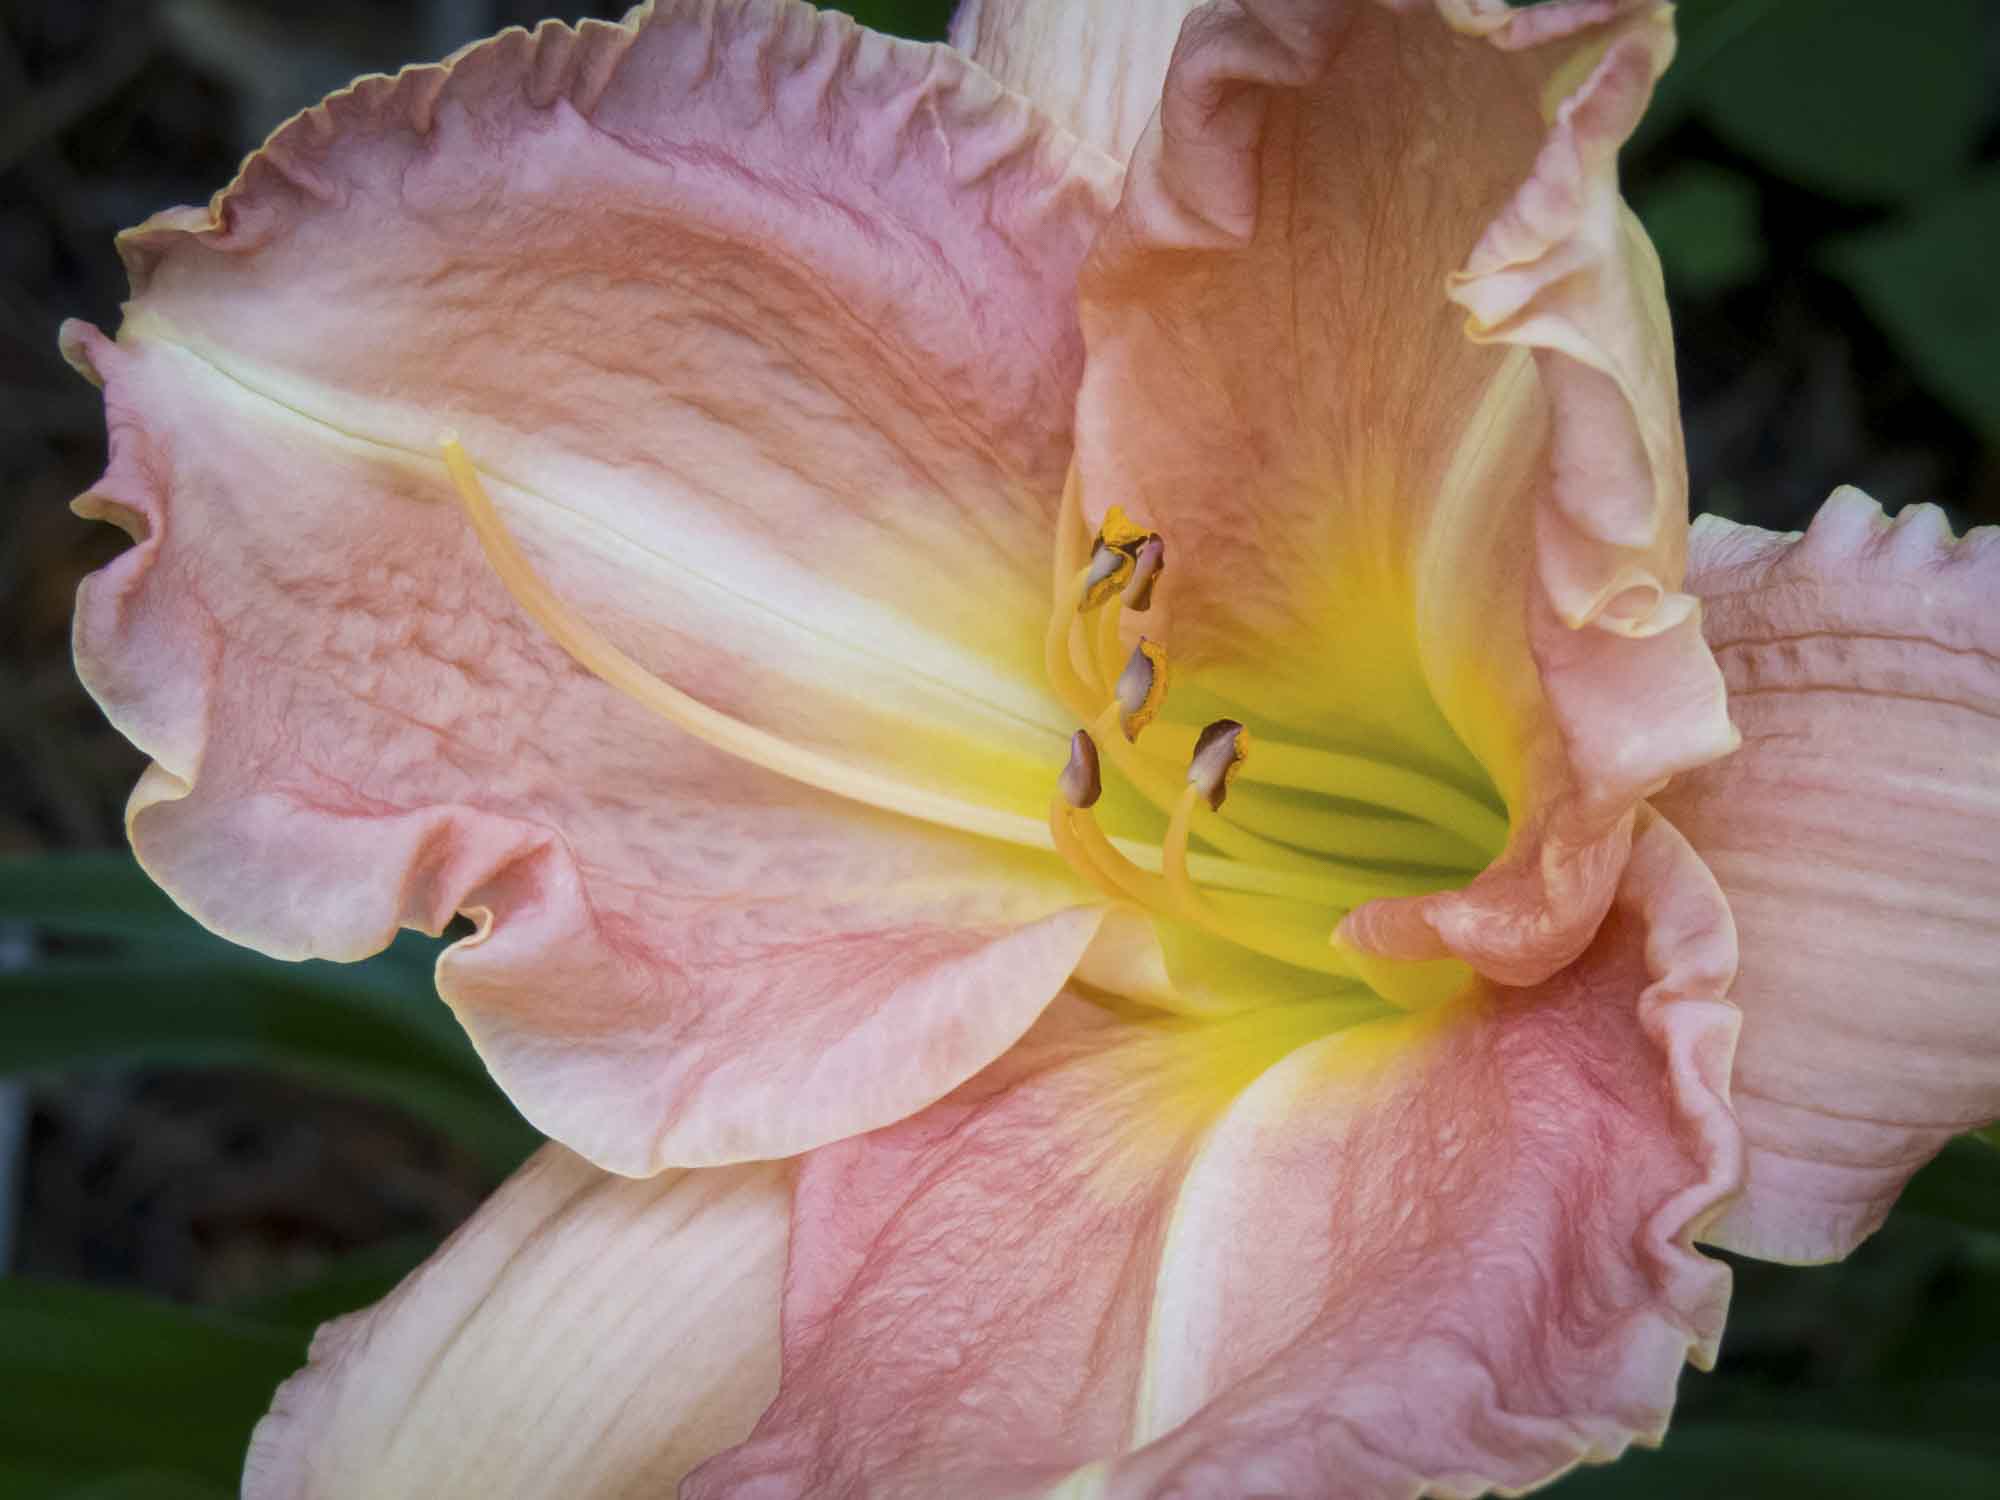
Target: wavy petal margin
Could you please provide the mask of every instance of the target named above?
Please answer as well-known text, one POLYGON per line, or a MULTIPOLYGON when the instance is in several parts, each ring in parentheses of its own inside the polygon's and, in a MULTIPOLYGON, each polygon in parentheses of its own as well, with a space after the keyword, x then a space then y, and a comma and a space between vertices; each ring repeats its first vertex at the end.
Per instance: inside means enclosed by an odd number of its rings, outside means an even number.
POLYGON ((1768 1259, 1807 1263, 1842 1257, 1880 1225, 1908 1177, 1954 1134, 2000 1117, 2000 528, 1983 527, 1955 540, 1936 506, 1908 506, 1891 521, 1859 490, 1836 490, 1803 535, 1779 535, 1705 516, 1695 525, 1689 584, 1705 601, 1705 629, 1730 685, 1731 710, 1746 739, 1736 757, 1677 780, 1655 803, 1682 831, 1721 881, 1741 931, 1742 973, 1733 995, 1745 1014, 1733 1089, 1749 1153, 1745 1193, 1705 1237, 1720 1246, 1768 1259))
POLYGON ((950 42, 1009 86, 1030 97, 1041 110, 1119 160, 1126 160, 1155 111, 1180 24, 1201 0, 964 0, 952 18, 950 42))
POLYGON ((1315 737, 1400 758, 1462 745, 1508 803, 1513 836, 1501 859, 1467 889, 1361 907, 1341 927, 1354 947, 1413 962, 1455 955, 1508 985, 1544 980, 1582 952, 1615 894, 1637 804, 1672 775, 1732 748, 1721 679, 1700 637, 1697 603, 1681 590, 1686 504, 1670 342, 1656 258, 1617 193, 1616 158, 1673 50, 1669 8, 1646 0, 1560 0, 1525 11, 1473 0, 1424 5, 1250 0, 1204 7, 1184 26, 1157 123, 1135 151, 1122 202, 1083 270, 1087 363, 1077 431, 1088 512, 1121 502, 1163 530, 1181 566, 1163 581, 1173 652, 1188 676, 1315 737))
POLYGON ((689 1479, 689 1500, 931 1497, 1276 1495, 1355 1500, 1521 1488, 1661 1435, 1684 1360, 1712 1361, 1728 1303, 1729 1271, 1691 1246, 1740 1181, 1741 1149, 1726 1093, 1738 1013, 1725 1000, 1736 957, 1728 910, 1712 878, 1671 826, 1646 813, 1611 917, 1581 962, 1535 990, 1481 990, 1431 1014, 1337 1030, 1310 1007, 1220 1022, 1132 1024, 1084 1005, 1055 1006, 1008 1059, 920 1117, 809 1157, 799 1190, 780 1394, 750 1439, 689 1479))
POLYGON ((1081 360, 1072 277, 1119 172, 949 50, 892 41, 788 0, 686 1, 639 10, 626 24, 510 30, 439 65, 363 80, 284 126, 207 209, 173 209, 121 237, 135 291, 117 342, 71 324, 64 349, 106 392, 113 457, 78 511, 123 525, 138 544, 83 586, 75 625, 78 669, 114 723, 154 759, 129 804, 130 837, 147 870, 206 925, 268 953, 361 958, 406 925, 436 932, 465 911, 481 930, 445 956, 439 986, 527 1117, 603 1166, 629 1173, 792 1153, 900 1117, 943 1094, 1015 1041, 1084 955, 1101 915, 1053 855, 948 833, 807 790, 665 726, 574 665, 521 610, 480 555, 437 455, 438 429, 455 425, 536 568, 625 651, 707 705, 818 752, 963 799, 1045 845, 1047 785, 1071 725, 1039 684, 1049 528, 1068 459, 1071 396, 1081 360))
POLYGON ((314 1339, 308 1366, 282 1386, 251 1439, 243 1486, 244 1500, 352 1500, 361 1496, 480 1496, 487 1500, 618 1500, 635 1495, 670 1495, 687 1470, 746 1433, 777 1387, 780 1296, 786 1263, 792 1168, 774 1163, 664 1174, 640 1183, 607 1175, 557 1145, 540 1151, 427 1262, 379 1305, 325 1325, 314 1339))

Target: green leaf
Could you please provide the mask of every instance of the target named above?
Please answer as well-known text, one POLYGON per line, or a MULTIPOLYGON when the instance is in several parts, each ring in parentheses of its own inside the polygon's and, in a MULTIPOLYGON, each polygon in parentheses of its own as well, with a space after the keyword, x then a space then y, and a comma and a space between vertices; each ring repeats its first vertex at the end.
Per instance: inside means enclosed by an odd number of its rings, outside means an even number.
POLYGON ((0 920, 17 920, 69 934, 134 940, 177 941, 207 936, 143 872, 128 854, 70 854, 62 855, 0 858, 0 920))
POLYGON ((1671 1429, 1661 1450, 1632 1452, 1612 1467, 1579 1470, 1546 1492, 1565 1500, 1684 1500, 1691 1495, 1721 1496, 1731 1500, 1881 1500, 1888 1495, 1974 1496, 2000 1494, 2000 1459, 1964 1452, 1904 1436, 1857 1433, 1840 1428, 1799 1424, 1708 1422, 1671 1429))
POLYGON ((43 1490, 36 1493, 50 1494, 52 1500, 233 1500, 239 1489, 234 1485, 224 1486, 156 1470, 135 1470, 89 1481, 80 1486, 55 1491, 43 1490))
POLYGON ((1677 44, 1674 62, 1656 86, 1653 99, 1628 148, 1632 153, 1652 150, 1666 134, 1687 117, 1698 101, 1702 79, 1710 65, 1780 0, 1678 0, 1674 16, 1677 44))
POLYGON ((1912 1177, 1898 1201, 1897 1211, 1914 1213, 2000 1236, 2000 1155, 1983 1143, 1966 1137, 1950 1142, 1941 1153, 1912 1177))
POLYGON ((825 7, 844 11, 868 28, 890 35, 929 41, 944 39, 956 0, 845 0, 844 4, 838 1, 825 7))
POLYGON ((199 1496, 203 1483, 233 1492, 251 1428, 268 1406, 274 1388, 305 1361, 306 1334, 201 1313, 125 1294, 56 1283, 0 1278, 0 1424, 1 1478, 38 1477, 39 1487, 8 1492, 60 1496, 52 1482, 61 1477, 73 1489, 95 1481, 118 1481, 107 1495, 199 1496))
POLYGON ((1993 274, 1994 245, 2000 242, 2000 168, 1988 167, 1953 192, 1930 201, 1899 222, 1836 242, 1827 253, 1828 264, 1852 289, 1930 387, 1990 440, 2000 441, 2000 375, 1996 375, 1996 349, 2000 349, 2000 279, 1993 274))
POLYGON ((1780 0, 1745 8, 1756 13, 1691 73, 1688 84, 1701 117, 1731 145, 1783 175, 1831 195, 1862 201, 1904 201, 1939 188, 1964 168, 1991 109, 1983 75, 1985 0, 1926 0, 1908 7, 1872 0, 1780 0))
POLYGON ((60 957, 0 976, 0 1003, 12 1004, 0 1047, 0 1075, 108 1063, 263 1066, 392 1104, 469 1148, 496 1174, 511 1170, 540 1140, 493 1085, 454 1017, 435 995, 429 973, 440 943, 415 933, 401 934, 386 954, 358 964, 286 963, 261 957, 204 931, 165 897, 127 855, 86 855, 0 860, 0 914, 64 936, 121 941, 121 951, 108 956, 60 957))
POLYGON ((1755 185, 1743 175, 1720 167, 1698 163, 1681 167, 1648 188, 1635 202, 1635 208, 1659 251, 1670 286, 1700 297, 1719 294, 1755 279, 1763 270, 1767 254, 1759 223, 1759 196, 1755 185))
MULTIPOLYGON (((370 985, 333 966, 288 965, 233 955, 220 959, 158 957, 59 960, 0 975, 0 1004, 8 1008, 8 1026, 0 1038, 0 1075, 122 1062, 183 1065, 231 1064, 264 1067, 394 1105, 463 1145, 496 1173, 511 1170, 540 1140, 490 1082, 468 1044, 449 1045, 398 1015, 370 985)), ((433 998, 405 996, 404 1010, 441 1007, 433 998)))

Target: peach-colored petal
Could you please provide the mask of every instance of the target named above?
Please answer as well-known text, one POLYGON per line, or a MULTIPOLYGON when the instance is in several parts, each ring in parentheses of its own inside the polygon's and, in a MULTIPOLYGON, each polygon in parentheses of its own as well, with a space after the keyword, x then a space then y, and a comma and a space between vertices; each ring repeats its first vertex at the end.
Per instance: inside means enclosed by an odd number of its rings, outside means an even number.
POLYGON ((690 1497, 1025 1495, 1396 1497, 1530 1485, 1581 1459, 1606 1459, 1663 1429, 1682 1362, 1712 1359, 1727 1303, 1729 1271, 1692 1250, 1692 1236, 1737 1184, 1740 1150, 1725 1093, 1737 1015, 1721 997, 1733 976, 1733 933, 1715 883, 1670 825, 1649 815, 1623 878, 1618 907, 1584 960, 1536 991, 1489 988, 1448 1010, 1314 1036, 1303 1007, 1289 1036, 1260 1035, 1252 1019, 1179 1031, 1054 1010, 1009 1058, 921 1117, 814 1155, 803 1167, 787 1291, 782 1391, 748 1443, 697 1471, 690 1497))
POLYGON ((1014 1041, 1076 965, 1098 919, 1051 857, 929 826, 806 789, 678 735, 576 669, 506 598, 448 503, 428 496, 428 478, 361 449, 293 468, 284 417, 250 401, 200 443, 183 440, 205 394, 171 350, 98 344, 115 429, 112 471, 84 503, 96 515, 129 506, 145 539, 83 588, 76 617, 79 669, 120 729, 156 757, 127 807, 134 848, 150 873, 209 927, 281 956, 353 959, 380 949, 402 925, 438 932, 461 910, 478 915, 482 932, 445 953, 438 980, 503 1086, 538 1127, 615 1171, 786 1154, 899 1117, 947 1090, 1014 1041), (345 505, 366 495, 378 524, 358 527, 345 505), (284 492, 296 510, 258 504, 284 492))
POLYGON ((1512 840, 1501 860, 1467 890, 1362 907, 1342 927, 1354 946, 1415 961, 1455 954, 1512 985, 1542 980, 1582 950, 1613 896, 1636 802, 1673 772, 1721 754, 1734 742, 1683 573, 1685 487, 1667 324, 1656 259, 1617 191, 1615 158, 1673 49, 1666 8, 1646 0, 1560 0, 1523 13, 1479 0, 1423 5, 1247 0, 1197 11, 1184 30, 1158 121, 1135 152, 1120 207, 1084 268, 1087 365, 1077 428, 1087 512, 1120 502, 1163 530, 1174 559, 1161 586, 1180 673, 1282 731, 1491 781, 1511 812, 1512 840))
POLYGON ((1705 517, 1694 530, 1690 584, 1704 599, 1706 631, 1729 683, 1731 712, 1746 740, 1738 756, 1676 781, 1656 802, 1717 873, 1741 929, 1742 971, 1733 996, 1745 1013, 1733 1089, 1748 1150, 1745 1194, 1705 1237, 1723 1246, 1774 1260, 1815 1261, 1843 1256, 1880 1224, 1908 1176, 1954 1133, 2000 1117, 2000 528, 1983 528, 1955 541, 1935 506, 1911 506, 1889 523, 1868 497, 1848 488, 1831 496, 1803 536, 1782 536, 1705 517))
POLYGON ((1736 958, 1728 911, 1709 874, 1669 825, 1645 816, 1611 916, 1581 961, 1533 991, 1487 990, 1474 1015, 1436 1021, 1412 1044, 1351 1030, 1303 1049, 1258 1080, 1210 1137, 1184 1188, 1155 1304, 1147 1399, 1137 1436, 1160 1439, 1109 1471, 1107 1496, 1262 1494, 1345 1500, 1517 1490, 1663 1433, 1683 1362, 1712 1362, 1728 1307, 1729 1270, 1693 1250, 1693 1237, 1739 1183, 1741 1147, 1726 1093, 1738 1015, 1724 1000, 1736 958))
POLYGON ((1124 161, 1155 111, 1181 22, 1202 0, 964 0, 953 17, 951 43, 1080 136, 1124 161))
POLYGON ((688 1497, 977 1497, 1021 1494, 1096 1456, 1124 1448, 1135 1412, 1152 1289, 1178 1186, 1205 1127, 1250 1078, 1323 1026, 1308 1006, 1218 1023, 1127 1022, 1079 999, 1058 1000, 1009 1056, 926 1112, 887 1130, 816 1151, 802 1164, 785 1309, 785 1380, 779 1399, 747 1445, 720 1458, 688 1481, 688 1497))
POLYGON ((747 1433, 778 1385, 780 1292, 786 1264, 792 1169, 779 1162, 666 1174, 640 1182, 607 1175, 556 1145, 535 1156, 430 1260, 378 1305, 325 1325, 314 1339, 309 1365, 282 1386, 251 1440, 243 1487, 244 1500, 352 1500, 361 1496, 480 1496, 487 1500, 621 1500, 670 1495, 684 1472, 747 1433))
POLYGON ((140 543, 84 587, 76 623, 79 668, 115 723, 155 758, 129 808, 133 844, 150 871, 202 921, 269 952, 351 958, 472 911, 483 931, 447 956, 439 978, 504 1085, 539 1126, 605 1166, 631 1172, 792 1152, 897 1118, 939 1096, 1012 1043, 1076 965, 1099 918, 1054 855, 949 833, 814 792, 713 752, 579 670, 511 599, 476 547, 434 446, 448 421, 489 476, 496 502, 551 585, 634 657, 706 704, 829 758, 949 798, 1044 843, 1047 790, 1072 725, 1040 684, 1049 537, 1080 354, 1071 286, 1110 168, 948 51, 890 42, 786 0, 714 8, 688 0, 607 25, 508 32, 440 67, 363 81, 283 128, 208 211, 175 210, 124 237, 135 293, 116 344, 73 324, 65 349, 106 388, 114 456, 81 510, 122 523, 140 543))

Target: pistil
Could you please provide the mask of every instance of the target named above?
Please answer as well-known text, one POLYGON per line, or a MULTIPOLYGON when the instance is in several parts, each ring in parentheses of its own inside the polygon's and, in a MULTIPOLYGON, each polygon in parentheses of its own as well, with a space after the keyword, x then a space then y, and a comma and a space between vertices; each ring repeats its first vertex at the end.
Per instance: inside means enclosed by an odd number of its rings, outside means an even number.
POLYGON ((733 717, 695 699, 658 677, 612 643, 566 604, 534 570, 508 532, 473 465, 453 433, 440 435, 442 454, 462 506, 490 567, 522 610, 578 664, 643 707, 712 746, 810 786, 877 807, 1014 843, 1040 845, 1044 836, 1033 818, 984 807, 826 756, 733 717))

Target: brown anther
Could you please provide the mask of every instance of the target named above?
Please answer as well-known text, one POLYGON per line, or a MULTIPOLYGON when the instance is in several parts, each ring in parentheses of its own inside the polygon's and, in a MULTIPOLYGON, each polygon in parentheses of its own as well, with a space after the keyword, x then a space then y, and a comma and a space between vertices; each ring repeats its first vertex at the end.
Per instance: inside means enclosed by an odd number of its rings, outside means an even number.
POLYGON ((1078 607, 1083 613, 1096 609, 1122 590, 1134 567, 1134 558, 1127 552, 1099 543, 1092 554, 1078 607))
POLYGON ((1124 587, 1122 602, 1127 611, 1142 612, 1149 610, 1155 585, 1164 567, 1164 541, 1155 534, 1141 544, 1135 556, 1132 573, 1124 587))
POLYGON ((1206 726, 1198 736, 1187 771, 1187 782, 1198 789, 1215 811, 1222 807, 1229 785, 1248 756, 1249 736, 1240 722, 1222 718, 1206 726))
POLYGON ((1100 799, 1102 788, 1098 751, 1092 738, 1086 731, 1079 729, 1071 737, 1069 759, 1058 780, 1058 790, 1067 803, 1073 808, 1088 809, 1100 799))
POLYGON ((1165 695, 1167 687, 1167 658, 1164 649, 1142 635, 1113 688, 1121 713, 1121 725, 1128 741, 1136 741, 1140 733, 1152 722, 1165 695))

